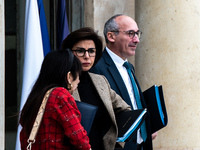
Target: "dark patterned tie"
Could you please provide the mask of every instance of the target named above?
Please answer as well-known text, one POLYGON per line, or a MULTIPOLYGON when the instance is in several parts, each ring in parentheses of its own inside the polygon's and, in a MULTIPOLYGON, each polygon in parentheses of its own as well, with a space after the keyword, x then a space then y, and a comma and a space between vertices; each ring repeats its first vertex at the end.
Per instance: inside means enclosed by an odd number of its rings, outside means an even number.
MULTIPOLYGON (((129 62, 125 62, 123 65, 127 70, 128 73, 131 80, 132 86, 133 86, 133 90, 135 98, 138 108, 138 109, 142 109, 143 108, 141 102, 139 92, 135 81, 131 72, 131 69, 128 63, 129 62)), ((145 124, 145 120, 141 126, 141 135, 144 141, 146 141, 147 135, 145 124)))

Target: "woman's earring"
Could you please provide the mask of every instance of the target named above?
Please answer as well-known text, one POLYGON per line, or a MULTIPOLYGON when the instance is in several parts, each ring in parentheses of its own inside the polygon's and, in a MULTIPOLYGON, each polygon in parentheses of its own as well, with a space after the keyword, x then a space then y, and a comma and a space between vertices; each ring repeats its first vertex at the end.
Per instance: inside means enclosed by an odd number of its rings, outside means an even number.
POLYGON ((73 86, 71 83, 68 83, 67 88, 69 90, 71 90, 73 86))

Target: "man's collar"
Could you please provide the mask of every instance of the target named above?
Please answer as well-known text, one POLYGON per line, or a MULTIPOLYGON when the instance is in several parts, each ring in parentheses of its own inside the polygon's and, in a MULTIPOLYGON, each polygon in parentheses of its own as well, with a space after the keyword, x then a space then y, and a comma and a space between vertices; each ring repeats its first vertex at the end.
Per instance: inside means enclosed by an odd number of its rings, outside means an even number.
POLYGON ((126 59, 125 61, 120 57, 113 52, 107 47, 106 46, 106 50, 114 62, 116 66, 117 65, 119 67, 123 66, 124 62, 128 60, 126 59))

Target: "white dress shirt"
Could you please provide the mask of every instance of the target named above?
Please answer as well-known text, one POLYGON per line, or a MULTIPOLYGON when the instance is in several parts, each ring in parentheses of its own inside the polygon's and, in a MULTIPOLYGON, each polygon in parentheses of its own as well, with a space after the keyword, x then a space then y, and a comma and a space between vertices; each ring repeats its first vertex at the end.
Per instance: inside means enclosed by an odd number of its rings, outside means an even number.
MULTIPOLYGON (((132 105, 134 110, 138 109, 134 95, 132 84, 126 68, 123 65, 126 60, 127 62, 127 58, 125 61, 120 57, 114 53, 106 47, 106 49, 111 58, 115 64, 124 82, 130 97, 132 105)), ((139 144, 143 142, 143 140, 140 133, 140 128, 137 132, 137 143, 139 144)))

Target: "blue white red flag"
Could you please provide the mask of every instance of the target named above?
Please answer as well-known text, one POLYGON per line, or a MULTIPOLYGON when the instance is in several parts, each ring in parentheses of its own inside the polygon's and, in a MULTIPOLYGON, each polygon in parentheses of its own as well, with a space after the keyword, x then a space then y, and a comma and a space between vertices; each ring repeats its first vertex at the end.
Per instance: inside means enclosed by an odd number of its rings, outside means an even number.
MULTIPOLYGON (((51 50, 50 47, 49 37, 47 27, 43 4, 42 0, 38 0, 38 2, 35 0, 26 0, 25 21, 24 42, 24 58, 23 77, 22 90, 21 99, 20 110, 22 109, 24 105, 32 87, 39 74, 40 68, 45 55, 51 50)), ((20 141, 19 134, 21 130, 21 129, 20 125, 18 128, 16 141, 16 145, 15 150, 20 150, 20 141)))

